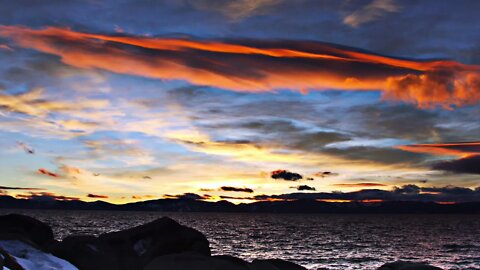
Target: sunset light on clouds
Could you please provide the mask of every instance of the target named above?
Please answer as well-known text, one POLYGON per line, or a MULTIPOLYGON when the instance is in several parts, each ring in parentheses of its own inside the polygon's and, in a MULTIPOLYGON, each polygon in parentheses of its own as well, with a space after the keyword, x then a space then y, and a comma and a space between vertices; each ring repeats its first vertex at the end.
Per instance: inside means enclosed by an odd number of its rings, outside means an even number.
POLYGON ((203 1, 165 1, 162 9, 150 9, 148 1, 122 1, 118 4, 108 1, 70 2, 64 5, 43 5, 40 0, 13 17, 14 1, 5 4, 0 13, 0 129, 1 161, 0 194, 29 199, 48 197, 58 200, 103 200, 116 203, 188 196, 208 201, 228 200, 235 203, 263 200, 287 200, 305 198, 320 200, 387 200, 407 197, 416 200, 437 200, 428 192, 434 190, 443 200, 468 201, 478 195, 452 196, 451 188, 460 188, 468 193, 478 193, 480 169, 480 69, 478 25, 474 23, 478 9, 458 5, 453 8, 464 11, 461 17, 452 11, 449 16, 439 17, 447 7, 428 0, 413 6, 409 1, 328 1, 269 1, 208 5, 203 1), (419 6, 431 6, 428 26, 390 22, 413 21, 424 16, 419 6), (132 13, 142 11, 142 18, 131 20, 132 13), (36 7, 46 11, 35 13, 36 7), (414 194, 407 191, 414 186, 414 194))

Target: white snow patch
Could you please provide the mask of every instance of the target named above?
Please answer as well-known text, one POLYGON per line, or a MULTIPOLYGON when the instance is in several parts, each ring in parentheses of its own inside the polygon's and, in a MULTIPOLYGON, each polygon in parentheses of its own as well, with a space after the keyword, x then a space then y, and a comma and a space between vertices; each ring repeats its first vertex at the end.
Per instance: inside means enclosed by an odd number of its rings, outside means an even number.
POLYGON ((25 243, 21 241, 15 240, 0 240, 0 247, 2 248, 15 258, 20 265, 27 270, 79 270, 75 266, 64 260, 47 253, 41 251, 32 247, 25 243))

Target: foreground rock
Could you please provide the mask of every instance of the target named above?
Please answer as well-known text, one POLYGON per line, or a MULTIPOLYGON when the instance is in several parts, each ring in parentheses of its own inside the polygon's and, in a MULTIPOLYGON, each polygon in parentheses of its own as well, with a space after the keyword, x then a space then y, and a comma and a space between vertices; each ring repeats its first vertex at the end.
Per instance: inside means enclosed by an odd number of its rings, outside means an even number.
POLYGON ((65 238, 64 240, 51 248, 52 253, 71 262, 83 270, 96 270, 100 269, 109 270, 141 270, 151 261, 155 258, 163 255, 187 252, 191 252, 206 256, 210 256, 210 252, 209 243, 205 236, 196 230, 181 225, 169 218, 162 218, 149 223, 136 227, 122 231, 104 234, 98 237, 88 236, 73 236, 65 238))
POLYGON ((381 266, 378 270, 442 270, 441 268, 428 265, 428 264, 399 261, 395 261, 397 262, 389 263, 385 264, 381 266))
POLYGON ((53 232, 51 228, 46 224, 31 217, 22 215, 14 214, 10 214, 8 215, 0 216, 0 239, 18 239, 26 241, 31 242, 39 247, 44 248, 55 242, 53 232))
POLYGON ((204 256, 196 254, 172 254, 170 255, 160 256, 149 263, 143 270, 161 270, 165 269, 172 270, 185 270, 189 269, 202 270, 247 270, 249 269, 246 264, 233 262, 233 261, 221 259, 222 258, 204 256))
POLYGON ((192 269, 199 270, 305 270, 307 269, 293 263, 281 260, 255 260, 250 263, 238 258, 229 256, 217 256, 209 257, 191 253, 185 253, 181 254, 174 254, 157 257, 144 268, 144 270, 188 270, 192 269))

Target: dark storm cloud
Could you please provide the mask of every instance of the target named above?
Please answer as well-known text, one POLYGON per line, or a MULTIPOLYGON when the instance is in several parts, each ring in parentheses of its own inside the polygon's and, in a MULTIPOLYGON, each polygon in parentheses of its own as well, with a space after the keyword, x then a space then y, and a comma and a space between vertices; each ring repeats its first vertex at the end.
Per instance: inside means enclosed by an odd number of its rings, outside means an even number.
POLYGON ((225 199, 225 200, 229 199, 234 200, 255 200, 254 198, 250 197, 243 197, 227 196, 223 195, 218 197, 222 198, 220 199, 225 199))
POLYGON ((252 193, 255 191, 253 189, 249 188, 244 188, 228 186, 223 186, 219 188, 221 189, 219 190, 224 191, 237 192, 241 192, 252 193))
POLYGON ((448 172, 457 173, 480 174, 480 155, 475 155, 455 160, 441 162, 434 164, 432 168, 436 170, 440 170, 448 172))
POLYGON ((340 187, 354 187, 358 188, 375 187, 381 187, 386 186, 385 184, 368 182, 363 182, 359 183, 343 183, 333 184, 333 186, 340 187))
POLYGON ((324 178, 326 177, 337 176, 340 174, 328 171, 321 171, 314 174, 314 175, 318 177, 324 178))
POLYGON ((343 157, 344 158, 352 160, 367 160, 387 164, 409 163, 410 164, 418 163, 424 161, 425 155, 414 153, 406 152, 398 149, 381 147, 365 146, 352 146, 354 147, 342 148, 336 148, 332 147, 326 148, 323 151, 330 154, 343 157))
POLYGON ((480 201, 480 188, 473 189, 449 186, 443 187, 419 187, 415 185, 405 185, 407 186, 397 187, 391 190, 369 189, 364 189, 352 192, 334 192, 330 193, 326 192, 316 193, 292 193, 277 195, 260 195, 254 196, 254 199, 259 200, 268 200, 272 199, 283 200, 313 199, 318 200, 337 200, 360 201, 370 201, 374 200, 389 201, 425 201, 448 202, 465 202, 480 201))
POLYGON ((274 179, 279 179, 287 181, 297 181, 303 179, 303 176, 297 173, 288 171, 286 170, 279 169, 271 172, 271 178, 274 179))
POLYGON ((180 194, 174 195, 166 194, 162 197, 169 199, 180 199, 197 200, 202 200, 207 199, 210 197, 193 193, 182 193, 184 194, 180 194))
POLYGON ((420 188, 419 186, 411 184, 407 184, 409 185, 404 185, 400 187, 394 187, 393 192, 393 193, 398 194, 419 194, 421 190, 422 191, 425 191, 425 189, 433 189, 431 188, 420 188))
POLYGON ((462 195, 472 195, 479 192, 480 191, 480 187, 478 187, 474 190, 468 188, 462 187, 450 186, 446 186, 444 187, 427 187, 421 188, 421 191, 426 192, 442 193, 446 194, 457 195, 461 196, 462 195))
POLYGON ((91 193, 86 195, 88 196, 86 197, 91 198, 98 198, 105 199, 110 197, 106 195, 91 194, 91 193))
POLYGON ((77 201, 81 199, 77 197, 66 196, 56 194, 51 192, 31 192, 27 194, 18 194, 15 196, 16 198, 32 200, 45 201, 77 201))
POLYGON ((300 186, 289 187, 291 188, 298 189, 296 190, 303 191, 315 191, 316 189, 317 188, 306 185, 298 185, 300 186))
POLYGON ((480 174, 480 142, 476 141, 471 142, 452 142, 428 144, 419 144, 398 146, 399 149, 410 152, 419 153, 424 153, 433 155, 456 156, 459 158, 455 160, 444 161, 433 164, 432 169, 436 170, 440 170, 453 173, 480 174))
MULTIPOLYGON (((301 126, 291 120, 275 119, 260 119, 247 121, 242 120, 225 123, 218 125, 214 125, 206 128, 219 129, 240 129, 258 134, 261 136, 255 137, 259 142, 269 143, 273 143, 277 142, 283 146, 289 148, 296 150, 301 150, 311 152, 320 152, 324 146, 330 143, 345 141, 351 138, 347 134, 331 131, 318 131, 310 127, 301 126)), ((268 109, 265 105, 263 108, 264 112, 258 112, 263 115, 268 114, 268 109)), ((279 110, 275 107, 282 106, 281 102, 272 109, 277 111, 279 110)), ((304 113, 303 116, 307 117, 308 113, 304 113)), ((313 114, 313 111, 308 114, 313 114)))
POLYGON ((42 188, 21 187, 14 187, 4 186, 0 186, 0 190, 46 190, 42 188))
POLYGON ((450 130, 438 126, 446 120, 441 117, 440 113, 432 110, 423 110, 405 105, 397 105, 389 104, 389 106, 378 103, 374 105, 368 105, 354 106, 350 108, 348 113, 352 114, 358 123, 359 127, 370 136, 380 138, 396 138, 410 140, 422 140, 429 137, 433 134, 442 134, 450 130), (375 133, 368 132, 375 129, 375 133))

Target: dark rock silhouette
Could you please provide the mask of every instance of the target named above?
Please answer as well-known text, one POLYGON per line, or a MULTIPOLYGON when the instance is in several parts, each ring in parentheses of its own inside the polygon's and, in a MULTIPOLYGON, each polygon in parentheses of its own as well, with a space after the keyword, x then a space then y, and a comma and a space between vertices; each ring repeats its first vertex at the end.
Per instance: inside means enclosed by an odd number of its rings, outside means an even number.
POLYGON ((234 261, 221 259, 217 257, 212 257, 204 256, 196 254, 173 254, 169 255, 163 256, 158 257, 149 263, 143 270, 161 270, 165 269, 172 270, 185 270, 189 269, 202 270, 249 270, 246 265, 237 264, 234 261))
POLYGON ((378 270, 442 270, 441 268, 432 266, 427 264, 410 262, 401 261, 397 261, 392 263, 387 263, 381 266, 378 270))
POLYGON ((13 214, 6 215, 0 216, 0 239, 19 239, 25 241, 29 241, 41 248, 44 248, 51 244, 55 241, 52 229, 46 224, 31 217, 23 215, 13 214))
POLYGON ((99 242, 95 236, 87 235, 73 235, 67 237, 49 250, 56 256, 67 260, 80 269, 100 269, 109 270, 120 269, 120 267, 114 252, 109 246, 99 242))
POLYGON ((205 256, 210 256, 210 250, 208 241, 203 234, 193 229, 181 225, 169 218, 165 217, 149 223, 126 230, 104 234, 98 237, 88 236, 71 236, 66 238, 52 249, 52 253, 71 262, 82 270, 106 269, 133 270, 141 269, 155 258, 162 255, 186 252, 193 252, 205 256))
POLYGON ((278 259, 270 259, 266 260, 255 260, 251 263, 252 265, 253 266, 249 269, 255 270, 253 269, 269 269, 290 270, 305 270, 305 268, 293 263, 286 261, 278 259))

